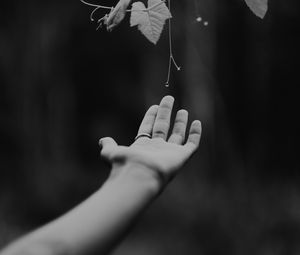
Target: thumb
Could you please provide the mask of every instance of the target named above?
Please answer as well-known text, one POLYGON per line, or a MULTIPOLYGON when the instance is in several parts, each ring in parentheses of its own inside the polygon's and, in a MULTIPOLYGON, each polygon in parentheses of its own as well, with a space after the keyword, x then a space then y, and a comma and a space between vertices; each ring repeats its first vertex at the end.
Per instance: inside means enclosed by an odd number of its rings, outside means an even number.
POLYGON ((112 153, 114 152, 118 145, 113 138, 109 137, 104 137, 106 138, 101 138, 99 141, 99 145, 101 149, 101 156, 109 160, 112 158, 112 153))

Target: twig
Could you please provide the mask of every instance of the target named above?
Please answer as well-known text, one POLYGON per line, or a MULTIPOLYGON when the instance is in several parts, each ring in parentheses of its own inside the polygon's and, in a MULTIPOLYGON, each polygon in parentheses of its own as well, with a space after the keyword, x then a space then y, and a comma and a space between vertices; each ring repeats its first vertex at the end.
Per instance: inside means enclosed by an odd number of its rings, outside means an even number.
POLYGON ((110 7, 101 5, 92 4, 87 2, 83 0, 80 0, 81 2, 87 5, 92 7, 96 7, 98 10, 99 8, 106 9, 110 9, 114 7, 110 7))
MULTIPOLYGON (((181 67, 177 65, 177 64, 173 56, 172 43, 172 36, 171 23, 171 19, 169 19, 168 22, 169 41, 169 60, 168 69, 167 80, 165 84, 166 87, 169 87, 169 82, 170 78, 171 68, 172 62, 178 71, 182 70, 181 69, 181 67)), ((169 11, 170 10, 171 10, 170 0, 168 0, 169 11)))
MULTIPOLYGON (((114 8, 113 6, 109 7, 110 6, 106 6, 94 4, 89 3, 83 0, 80 0, 82 3, 92 7, 96 7, 95 8, 91 14, 91 16, 99 9, 110 9, 110 10, 114 8)), ((161 5, 161 4, 166 2, 166 0, 162 0, 162 1, 151 6, 147 8, 140 10, 134 10, 135 11, 149 11, 156 7, 157 6, 161 5)), ((127 9, 126 12, 132 12, 133 10, 129 9, 127 9)))

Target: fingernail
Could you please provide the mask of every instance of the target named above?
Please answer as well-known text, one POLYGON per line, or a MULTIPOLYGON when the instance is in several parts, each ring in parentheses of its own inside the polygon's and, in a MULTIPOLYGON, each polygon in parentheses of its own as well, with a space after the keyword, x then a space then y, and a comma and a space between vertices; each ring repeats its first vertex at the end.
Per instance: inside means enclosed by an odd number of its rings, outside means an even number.
POLYGON ((170 100, 174 102, 174 100, 175 100, 173 96, 169 95, 165 96, 165 99, 166 97, 169 101, 170 100))

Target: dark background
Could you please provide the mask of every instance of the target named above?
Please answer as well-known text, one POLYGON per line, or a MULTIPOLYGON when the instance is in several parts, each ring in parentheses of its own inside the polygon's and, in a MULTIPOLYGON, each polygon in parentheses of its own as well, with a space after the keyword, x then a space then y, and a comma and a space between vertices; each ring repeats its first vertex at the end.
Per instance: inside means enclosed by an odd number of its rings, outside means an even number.
MULTIPOLYGON (((177 109, 184 107, 189 111, 191 119, 200 119, 203 123, 203 136, 200 148, 181 173, 142 218, 134 230, 116 251, 115 255, 204 254, 283 255, 300 254, 300 229, 299 120, 299 51, 300 39, 299 0, 282 1, 270 0, 269 11, 263 21, 252 14, 242 0, 198 0, 199 14, 210 22, 208 26, 195 22, 196 15, 194 1, 172 1, 174 56, 183 69, 179 73, 173 68, 170 88, 164 86, 167 74, 168 54, 167 30, 165 29, 157 46, 153 46, 134 28, 129 28, 128 17, 112 34, 103 30, 95 31, 96 24, 89 23, 90 8, 77 1, 62 1, 12 0, 0 3, 0 230, 0 248, 17 237, 62 214, 86 198, 101 186, 110 169, 99 157, 98 139, 103 136, 112 136, 121 144, 129 145, 135 136, 140 121, 146 109, 167 94, 175 96, 177 109)), ((108 0, 100 3, 109 5, 116 4, 108 0)))

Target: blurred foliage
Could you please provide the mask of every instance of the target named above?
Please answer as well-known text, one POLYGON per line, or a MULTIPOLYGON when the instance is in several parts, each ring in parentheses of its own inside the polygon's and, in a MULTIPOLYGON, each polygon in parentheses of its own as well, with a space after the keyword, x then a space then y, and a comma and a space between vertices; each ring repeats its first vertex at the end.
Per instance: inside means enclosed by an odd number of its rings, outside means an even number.
POLYGON ((114 32, 96 31, 88 19, 89 10, 78 1, 23 1, 15 0, 0 3, 0 137, 1 141, 0 166, 0 246, 22 234, 64 213, 98 189, 108 175, 109 167, 99 159, 98 139, 103 136, 112 136, 121 144, 131 144, 146 107, 157 103, 167 93, 175 96, 177 109, 183 107, 189 110, 191 119, 201 119, 204 127, 201 147, 183 171, 143 217, 137 227, 114 254, 146 255, 151 254, 255 254, 260 255, 299 254, 300 226, 299 152, 299 103, 297 89, 299 82, 299 2, 295 0, 283 1, 270 1, 269 11, 263 22, 249 12, 242 1, 218 1, 198 0, 199 9, 203 18, 209 21, 209 26, 205 27, 195 22, 194 1, 172 1, 174 51, 176 59, 183 68, 181 72, 173 71, 170 88, 164 87, 167 71, 168 53, 167 32, 164 31, 158 45, 154 47, 143 38, 138 31, 128 29, 128 18, 114 32))

